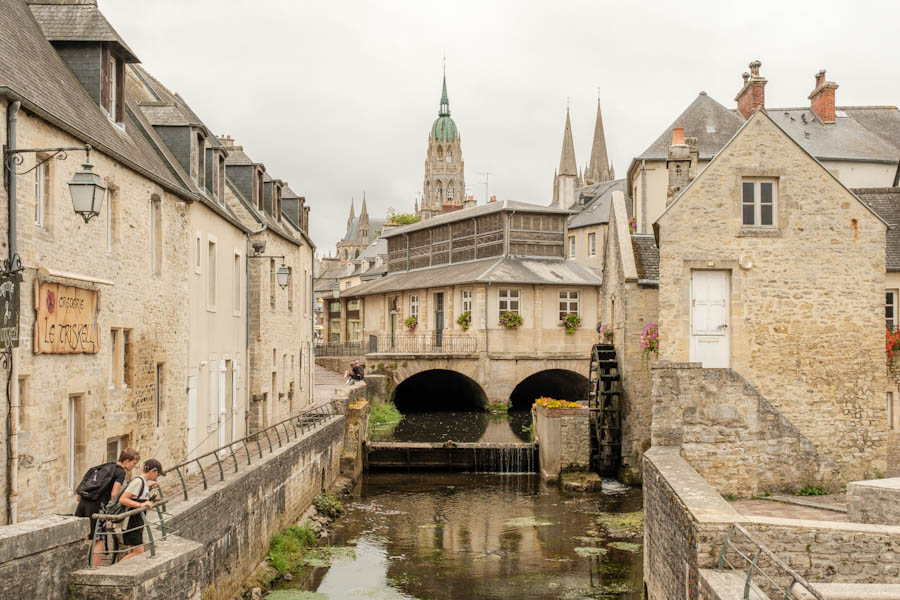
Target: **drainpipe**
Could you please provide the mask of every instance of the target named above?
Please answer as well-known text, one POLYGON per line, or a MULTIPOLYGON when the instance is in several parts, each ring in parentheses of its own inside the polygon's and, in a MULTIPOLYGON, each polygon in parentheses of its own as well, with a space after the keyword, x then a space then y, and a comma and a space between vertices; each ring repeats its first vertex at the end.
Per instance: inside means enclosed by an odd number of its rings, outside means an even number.
MULTIPOLYGON (((16 349, 11 347, 9 356, 10 366, 8 393, 8 404, 9 408, 7 430, 9 443, 8 450, 8 495, 7 502, 10 524, 17 524, 18 484, 18 464, 19 396, 18 363, 16 359, 16 349)), ((17 252, 16 176, 15 171, 4 167, 8 175, 8 239, 10 263, 17 252)), ((16 150, 17 114, 21 106, 21 102, 15 101, 7 107, 7 145, 9 150, 16 150)))
POLYGON ((487 358, 489 355, 489 328, 488 305, 488 290, 491 283, 490 280, 485 288, 485 301, 483 309, 485 313, 485 352, 487 358))
POLYGON ((641 228, 641 233, 647 233, 647 183, 645 166, 646 160, 642 160, 641 163, 641 209, 642 213, 641 228))

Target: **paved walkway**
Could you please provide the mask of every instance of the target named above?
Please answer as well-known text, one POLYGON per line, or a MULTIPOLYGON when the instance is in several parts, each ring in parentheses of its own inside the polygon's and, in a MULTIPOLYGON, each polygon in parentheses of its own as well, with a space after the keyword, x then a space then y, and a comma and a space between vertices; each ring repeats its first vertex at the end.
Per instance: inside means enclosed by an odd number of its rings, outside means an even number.
POLYGON ((735 501, 730 504, 734 509, 746 516, 759 516, 792 519, 798 519, 826 521, 848 522, 846 513, 809 506, 804 506, 766 499, 748 499, 735 501))
POLYGON ((329 401, 333 397, 335 389, 339 388, 346 387, 346 381, 342 373, 334 372, 317 365, 316 364, 314 372, 314 381, 313 400, 316 404, 329 401))

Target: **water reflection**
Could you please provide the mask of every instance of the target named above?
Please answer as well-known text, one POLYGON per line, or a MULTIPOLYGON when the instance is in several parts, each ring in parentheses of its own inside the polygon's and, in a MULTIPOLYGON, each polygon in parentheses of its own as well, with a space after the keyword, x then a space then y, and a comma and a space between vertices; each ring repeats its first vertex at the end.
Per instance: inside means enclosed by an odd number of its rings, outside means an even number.
POLYGON ((458 600, 613 598, 632 600, 640 599, 641 577, 640 532, 605 529, 601 523, 617 523, 617 515, 640 509, 640 489, 631 489, 590 497, 568 497, 533 476, 507 476, 439 473, 403 474, 367 474, 359 499, 349 507, 348 515, 341 519, 329 543, 356 546, 355 558, 332 565, 316 588, 294 583, 294 589, 318 590, 317 598, 342 599, 364 598, 458 600))
POLYGON ((377 441, 420 442, 443 442, 449 440, 464 443, 484 442, 489 443, 519 443, 531 441, 531 433, 522 429, 531 426, 531 412, 527 411, 512 411, 502 414, 494 414, 483 412, 422 412, 405 414, 399 424, 392 431, 370 432, 370 439, 377 441))

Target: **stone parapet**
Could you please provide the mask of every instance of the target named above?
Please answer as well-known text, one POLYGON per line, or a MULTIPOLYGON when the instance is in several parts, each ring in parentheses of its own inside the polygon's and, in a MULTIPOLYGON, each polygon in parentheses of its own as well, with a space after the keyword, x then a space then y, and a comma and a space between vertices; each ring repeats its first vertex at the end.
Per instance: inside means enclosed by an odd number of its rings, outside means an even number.
POLYGON ((847 486, 847 501, 848 517, 851 521, 865 523, 895 525, 900 525, 900 478, 890 478, 888 479, 872 480, 852 482, 847 486))
POLYGON ((368 427, 370 404, 365 398, 361 398, 355 402, 349 405, 346 417, 347 419, 340 465, 341 475, 355 481, 363 474, 365 451, 364 446, 368 427))

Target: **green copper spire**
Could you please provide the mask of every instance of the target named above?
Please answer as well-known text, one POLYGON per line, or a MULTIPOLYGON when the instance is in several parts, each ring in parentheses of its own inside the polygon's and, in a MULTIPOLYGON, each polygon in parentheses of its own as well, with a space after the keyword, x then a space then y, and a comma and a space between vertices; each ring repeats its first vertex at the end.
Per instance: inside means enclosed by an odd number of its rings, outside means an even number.
POLYGON ((450 113, 446 81, 446 68, 444 65, 443 83, 442 94, 440 108, 439 112, 439 116, 444 117, 449 117, 450 113))

